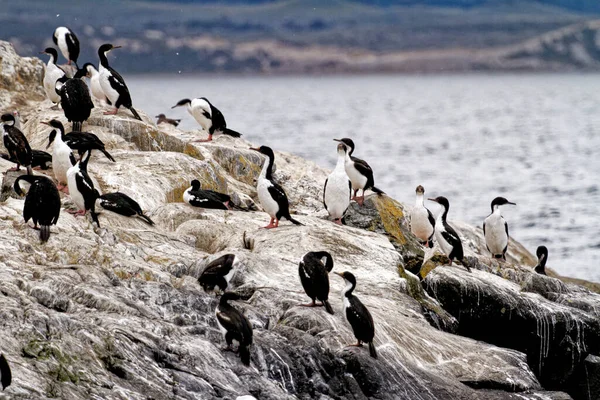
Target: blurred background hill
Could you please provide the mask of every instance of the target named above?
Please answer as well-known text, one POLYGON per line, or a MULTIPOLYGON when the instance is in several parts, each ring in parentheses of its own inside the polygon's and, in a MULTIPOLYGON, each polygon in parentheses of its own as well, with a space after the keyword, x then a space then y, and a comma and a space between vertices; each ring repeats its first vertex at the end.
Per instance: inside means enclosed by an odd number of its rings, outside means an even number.
POLYGON ((110 42, 122 45, 129 50, 117 54, 119 69, 124 72, 240 73, 403 72, 425 72, 491 70, 541 70, 545 71, 598 70, 600 65, 600 1, 576 0, 307 0, 156 0, 134 1, 127 0, 71 1, 21 0, 1 3, 0 16, 2 39, 12 41, 20 55, 35 55, 46 46, 52 45, 51 36, 55 26, 68 25, 78 34, 83 47, 81 60, 97 62, 96 50, 101 43, 110 42))

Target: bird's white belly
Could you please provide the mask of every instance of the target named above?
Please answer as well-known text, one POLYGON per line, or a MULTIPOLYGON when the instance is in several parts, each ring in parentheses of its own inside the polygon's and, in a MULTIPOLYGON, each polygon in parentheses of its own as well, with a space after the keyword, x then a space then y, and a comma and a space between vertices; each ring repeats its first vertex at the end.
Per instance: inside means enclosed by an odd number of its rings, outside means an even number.
POLYGON ((411 232, 418 238, 423 241, 427 241, 431 235, 435 232, 429 221, 428 214, 427 210, 423 207, 414 207, 411 213, 410 219, 411 223, 411 232))
POLYGON ((68 170, 72 167, 71 163, 70 158, 71 149, 64 142, 59 145, 55 145, 54 150, 52 156, 53 172, 55 177, 59 183, 67 183, 67 174, 68 170))
POLYGON ((99 100, 104 101, 106 100, 106 97, 100 83, 100 75, 98 74, 99 75, 94 75, 90 80, 91 91, 94 97, 99 100))
POLYGON ((355 190, 364 188, 367 182, 367 178, 358 171, 354 166, 354 162, 348 160, 345 165, 346 172, 349 178, 352 183, 352 188, 355 190))
POLYGON ((277 202, 272 198, 270 192, 269 194, 268 188, 272 186, 271 182, 267 179, 259 179, 259 182, 257 188, 258 197, 262 207, 270 216, 271 218, 275 218, 279 210, 279 206, 277 202))
POLYGON ((58 46, 59 48, 64 57, 68 60, 69 60, 68 46, 66 42, 66 35, 59 35, 58 40, 57 38, 58 46))
POLYGON ((55 89, 56 81, 64 75, 64 72, 57 67, 53 65, 46 67, 46 72, 44 76, 44 89, 47 96, 53 103, 57 103, 61 100, 55 89))
POLYGON ((448 243, 444 238, 441 233, 444 231, 443 225, 441 221, 436 221, 435 239, 444 253, 448 256, 449 256, 453 249, 453 246, 448 243), (439 224, 441 227, 439 230, 438 227, 439 224))
POLYGON ((221 324, 218 318, 217 319, 217 315, 219 311, 219 307, 217 306, 215 309, 215 317, 217 321, 217 323, 222 334, 224 339, 227 332, 227 331, 221 324))
POLYGON ((85 201, 82 195, 79 191, 77 187, 76 178, 77 173, 79 172, 79 168, 71 167, 67 174, 67 181, 69 192, 71 199, 76 206, 81 210, 85 210, 85 201))
POLYGON ((334 173, 330 174, 325 188, 324 199, 329 215, 336 219, 342 218, 350 202, 350 189, 347 175, 344 173, 335 173, 335 170, 334 173))
POLYGON ((504 249, 508 243, 508 237, 506 233, 503 219, 499 218, 490 218, 486 220, 486 228, 485 237, 486 243, 490 251, 493 255, 502 254, 504 249))
POLYGON ((202 128, 204 130, 208 132, 212 122, 211 120, 206 118, 202 112, 202 110, 194 110, 192 109, 190 113, 202 128))
POLYGON ((114 107, 119 97, 119 93, 110 85, 109 78, 110 74, 107 69, 103 69, 103 70, 100 74, 99 78, 100 86, 102 90, 105 95, 111 102, 114 107))

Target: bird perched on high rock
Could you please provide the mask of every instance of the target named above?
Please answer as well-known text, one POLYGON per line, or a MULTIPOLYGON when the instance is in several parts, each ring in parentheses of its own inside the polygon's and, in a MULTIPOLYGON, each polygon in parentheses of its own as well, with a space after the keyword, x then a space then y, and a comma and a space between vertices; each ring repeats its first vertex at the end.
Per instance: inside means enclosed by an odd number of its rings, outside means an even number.
POLYGON ((73 78, 68 79, 65 75, 56 81, 56 91, 61 99, 61 104, 65 116, 69 122, 72 122, 72 130, 78 132, 82 131, 83 124, 89 117, 94 106, 87 85, 82 78, 86 76, 87 72, 85 69, 81 69, 76 72, 73 78))
POLYGON ((442 209, 437 218, 435 224, 435 238, 442 250, 447 256, 449 260, 449 265, 452 265, 453 260, 455 259, 461 262, 470 273, 470 268, 463 260, 464 256, 462 244, 461 240, 458 234, 447 222, 447 216, 449 209, 449 201, 443 195, 435 198, 429 198, 430 201, 436 202, 442 206, 442 209))
POLYGON ((349 205, 351 196, 351 183, 345 169, 346 146, 342 143, 337 144, 337 151, 338 157, 336 165, 334 169, 327 178, 324 185, 323 196, 323 203, 330 216, 333 218, 334 222, 340 225, 342 224, 342 219, 349 205))
POLYGON ((59 193, 54 183, 48 178, 42 175, 20 175, 15 181, 13 186, 15 191, 18 195, 23 195, 22 181, 28 182, 29 186, 24 203, 23 212, 23 216, 26 223, 31 219, 34 224, 34 229, 38 229, 39 223, 40 239, 43 243, 49 240, 50 234, 50 225, 56 225, 60 214, 61 202, 59 193))
POLYGON ((506 255, 509 239, 508 225, 503 216, 501 215, 499 207, 507 204, 516 205, 515 203, 509 202, 505 197, 496 197, 491 204, 491 214, 484 220, 483 229, 487 250, 491 253, 492 257, 506 260, 506 255))
POLYGON ((66 63, 70 66, 72 62, 77 66, 77 61, 79 56, 80 50, 80 46, 79 41, 77 37, 73 31, 69 28, 60 26, 56 28, 53 35, 53 41, 58 47, 65 58, 68 62, 66 63))
POLYGON ((154 118, 157 118, 157 125, 162 123, 166 123, 174 126, 177 127, 181 121, 181 119, 171 119, 166 117, 164 113, 163 115, 162 113, 158 115, 154 118))
POLYGON ((240 262, 239 258, 233 254, 226 254, 209 263, 205 268, 198 279, 199 283, 205 292, 225 292, 229 285, 229 283, 236 273, 240 262))
POLYGON ((110 111, 103 113, 106 115, 113 115, 117 114, 119 108, 122 106, 130 110, 134 117, 141 121, 141 118, 135 109, 133 109, 131 96, 123 78, 120 74, 109 65, 107 54, 114 49, 120 48, 122 46, 114 46, 111 44, 103 44, 98 50, 98 55, 100 60, 99 71, 100 76, 99 79, 102 90, 110 102, 114 107, 114 111, 110 111))
POLYGON ((539 246, 536 251, 536 254, 538 258, 538 262, 536 266, 535 267, 535 272, 539 274, 546 275, 545 266, 547 261, 548 255, 548 250, 546 246, 539 246))
POLYGON ((433 238, 435 231, 435 219, 431 211, 424 206, 424 196, 425 190, 420 184, 416 189, 416 202, 410 214, 410 222, 411 232, 424 243, 426 247, 433 248, 433 238))
POLYGON ((348 138, 341 139, 333 139, 345 145, 345 167, 346 173, 351 182, 354 193, 352 198, 360 205, 362 205, 364 201, 365 191, 370 189, 372 191, 378 194, 384 194, 384 192, 374 186, 374 180, 373 171, 367 162, 353 156, 352 155, 355 149, 354 142, 348 138), (357 197, 358 190, 362 190, 362 196, 357 197))
POLYGON ((235 340, 238 344, 238 350, 242 363, 248 367, 250 364, 250 347, 253 341, 253 329, 251 323, 241 312, 227 302, 234 300, 239 300, 240 298, 238 294, 231 292, 225 292, 221 297, 215 312, 218 324, 227 344, 226 350, 231 350, 231 346, 235 340))
POLYGON ((99 196, 96 205, 103 209, 128 217, 136 217, 150 225, 154 225, 154 222, 147 216, 143 212, 139 204, 125 193, 117 192, 112 193, 106 193, 99 196))
MULTIPOLYGON (((109 160, 115 162, 115 160, 111 154, 106 150, 104 144, 95 134, 87 132, 71 132, 67 134, 64 134, 64 126, 59 120, 50 120, 49 125, 57 129, 58 129, 63 141, 72 149, 77 151, 80 156, 86 151, 97 150, 101 151, 109 160)), ((49 145, 52 144, 57 134, 56 130, 52 130, 49 135, 49 145)))
POLYGON ((66 75, 64 70, 59 67, 56 63, 58 55, 56 49, 49 47, 39 54, 46 54, 51 56, 46 66, 44 74, 43 83, 44 90, 48 99, 56 105, 60 103, 61 99, 59 95, 56 91, 56 81, 66 75))
POLYGON ((0 117, 4 132, 3 133, 3 142, 6 149, 8 151, 9 159, 16 161, 17 167, 10 169, 18 171, 22 165, 27 168, 28 174, 33 175, 32 166, 32 151, 27 139, 21 131, 14 126, 15 122, 15 118, 13 114, 7 113, 0 117))
POLYGON ((216 107, 212 105, 206 97, 200 97, 202 98, 186 99, 180 100, 173 108, 184 106, 186 106, 187 110, 208 134, 208 139, 197 141, 204 142, 212 141, 213 134, 220 133, 238 138, 242 135, 238 132, 227 128, 227 124, 223 115, 216 107))
POLYGON ((330 253, 326 251, 319 251, 317 252, 308 252, 302 258, 299 263, 299 274, 301 282, 305 292, 312 301, 310 304, 303 304, 303 306, 312 307, 317 307, 316 300, 319 300, 329 314, 335 314, 328 300, 329 290, 329 273, 333 268, 333 259, 330 253))
POLYGON ((54 143, 53 147, 52 158, 54 176, 58 184, 58 190, 68 192, 67 179, 67 172, 76 162, 72 150, 64 140, 65 135, 63 125, 57 120, 52 120, 48 122, 43 121, 42 124, 44 124, 54 128, 56 128, 49 133, 49 142, 46 148, 48 148, 54 143), (58 128, 58 135, 56 131, 58 128))
POLYGON ((273 181, 272 172, 275 158, 273 150, 269 147, 265 146, 250 149, 260 152, 268 158, 264 163, 260 174, 257 181, 257 191, 259 200, 265 212, 269 214, 271 218, 269 225, 265 226, 265 229, 278 228, 280 218, 285 218, 296 225, 303 225, 301 223, 290 216, 288 198, 283 188, 273 181))
POLYGON ((377 359, 377 353, 373 342, 375 333, 374 321, 370 313, 366 307, 353 293, 356 287, 356 277, 351 273, 346 271, 342 273, 336 272, 337 275, 341 276, 344 280, 345 286, 342 292, 342 298, 346 319, 350 324, 358 343, 350 346, 362 347, 362 343, 368 343, 370 356, 377 359))

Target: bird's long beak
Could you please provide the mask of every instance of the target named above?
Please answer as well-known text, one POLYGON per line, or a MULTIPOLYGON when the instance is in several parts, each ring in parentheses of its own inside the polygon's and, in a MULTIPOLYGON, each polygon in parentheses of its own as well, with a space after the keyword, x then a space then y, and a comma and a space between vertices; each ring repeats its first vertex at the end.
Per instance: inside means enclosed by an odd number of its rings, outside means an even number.
POLYGON ((437 200, 433 198, 428 198, 429 201, 437 202, 437 200))
POLYGON ((155 115, 155 118, 159 118, 158 114, 156 117, 155 115))
POLYGON ((170 108, 173 109, 180 106, 181 105, 177 104, 173 106, 170 108))
POLYGON ((507 202, 507 204, 514 205, 516 205, 516 203, 512 202, 507 202))
POLYGON ((334 139, 332 140, 339 142, 343 142, 339 139, 334 139))
POLYGON ((120 46, 113 46, 112 49, 116 49, 121 48, 123 47, 119 45, 120 46))
POLYGON ((260 149, 251 147, 248 149, 260 152, 260 149))
POLYGON ((42 121, 39 123, 46 125, 51 126, 50 123, 51 122, 42 121))
POLYGON ((343 277, 343 274, 339 272, 334 272, 335 274, 341 277, 343 277))
POLYGON ((42 51, 37 54, 48 54, 44 51, 42 51))
POLYGON ((51 143, 50 140, 46 147, 46 150, 49 149, 50 145, 51 147, 51 143))

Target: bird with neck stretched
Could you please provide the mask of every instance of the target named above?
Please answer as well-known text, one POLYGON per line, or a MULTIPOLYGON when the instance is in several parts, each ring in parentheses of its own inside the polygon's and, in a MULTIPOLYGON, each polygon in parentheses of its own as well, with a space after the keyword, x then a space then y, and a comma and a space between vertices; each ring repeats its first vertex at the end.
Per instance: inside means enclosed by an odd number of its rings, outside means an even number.
POLYGON ((496 197, 491 204, 491 214, 483 221, 483 230, 487 249, 491 252, 492 257, 497 259, 506 260, 506 253, 509 241, 509 234, 508 225, 504 218, 500 212, 500 206, 508 204, 513 205, 517 205, 514 203, 509 201, 503 197, 496 197))
POLYGON ((464 256, 462 242, 457 232, 451 227, 447 221, 447 216, 449 209, 449 202, 447 198, 443 196, 439 196, 435 198, 429 198, 428 200, 438 203, 442 208, 435 222, 435 238, 442 250, 447 256, 449 260, 449 266, 452 265, 453 260, 455 259, 461 262, 469 272, 471 271, 470 267, 464 262, 464 256))
POLYGON ((416 189, 416 202, 410 214, 410 223, 411 231, 426 247, 433 248, 433 238, 435 231, 435 219, 430 211, 424 205, 424 196, 425 190, 420 184, 416 189))
POLYGON ((50 56, 50 58, 47 64, 44 72, 43 83, 44 90, 48 99, 53 103, 55 107, 62 100, 56 91, 56 81, 66 75, 64 70, 59 67, 56 63, 58 56, 56 49, 49 47, 39 54, 46 54, 50 56))
POLYGON ((99 228, 100 226, 95 209, 95 205, 96 201, 100 195, 98 191, 94 186, 93 182, 87 171, 87 165, 91 155, 91 151, 87 150, 82 157, 83 158, 67 171, 69 194, 74 204, 78 207, 78 211, 74 212, 68 211, 78 216, 85 215, 88 210, 93 220, 99 228))
POLYGON ((345 161, 346 153, 344 144, 340 143, 337 146, 337 162, 334 170, 330 173, 325 182, 323 192, 323 204, 331 217, 336 224, 342 225, 342 219, 350 203, 352 186, 345 169, 345 161))

